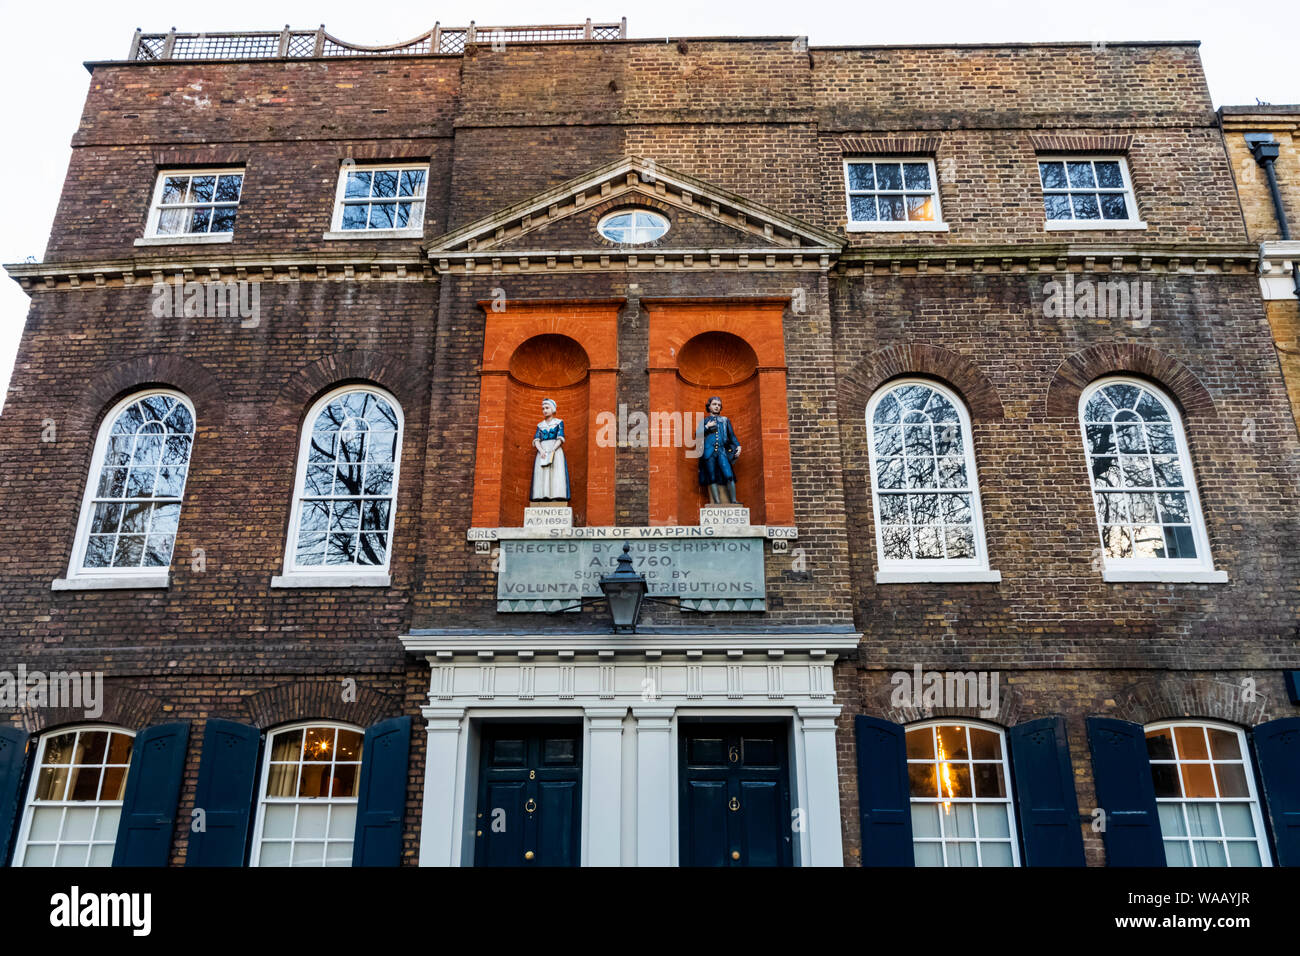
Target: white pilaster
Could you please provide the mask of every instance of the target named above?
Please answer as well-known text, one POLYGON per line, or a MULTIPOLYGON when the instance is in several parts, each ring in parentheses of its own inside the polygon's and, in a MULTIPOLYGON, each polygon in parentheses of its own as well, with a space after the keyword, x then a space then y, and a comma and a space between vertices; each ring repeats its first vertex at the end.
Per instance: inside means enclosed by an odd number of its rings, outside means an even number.
POLYGON ((426 720, 427 736, 419 861, 421 866, 452 866, 460 863, 456 856, 461 823, 458 813, 458 785, 464 785, 464 768, 460 766, 461 752, 461 735, 464 731, 464 708, 424 707, 422 713, 426 720))
POLYGON ((623 720, 627 713, 627 706, 617 707, 593 707, 585 709, 589 731, 589 749, 584 762, 584 771, 588 778, 587 840, 585 846, 585 864, 592 866, 619 866, 622 861, 622 839, 623 720))
POLYGON ((804 812, 802 842, 807 848, 803 856, 806 865, 839 867, 843 865, 843 852, 839 794, 837 753, 835 744, 836 718, 842 709, 838 706, 798 707, 800 731, 803 740, 805 799, 801 801, 804 812))
POLYGON ((673 707, 633 707, 633 713, 637 720, 637 866, 672 866, 672 849, 677 837, 673 824, 673 805, 675 801, 673 790, 673 707))

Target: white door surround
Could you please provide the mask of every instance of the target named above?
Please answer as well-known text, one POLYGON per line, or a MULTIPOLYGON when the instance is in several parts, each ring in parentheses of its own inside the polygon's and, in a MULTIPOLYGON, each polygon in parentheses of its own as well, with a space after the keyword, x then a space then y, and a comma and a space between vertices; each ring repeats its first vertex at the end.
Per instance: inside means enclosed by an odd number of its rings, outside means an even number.
POLYGON ((581 719, 583 727, 582 864, 594 866, 675 866, 678 861, 678 722, 684 716, 727 720, 781 720, 788 726, 795 863, 804 866, 841 866, 842 848, 835 729, 840 706, 834 702, 832 670, 837 654, 856 649, 860 636, 852 633, 773 633, 660 635, 538 635, 411 634, 401 639, 408 652, 426 658, 431 669, 428 702, 422 710, 427 733, 420 866, 473 865, 480 729, 486 720, 581 719))

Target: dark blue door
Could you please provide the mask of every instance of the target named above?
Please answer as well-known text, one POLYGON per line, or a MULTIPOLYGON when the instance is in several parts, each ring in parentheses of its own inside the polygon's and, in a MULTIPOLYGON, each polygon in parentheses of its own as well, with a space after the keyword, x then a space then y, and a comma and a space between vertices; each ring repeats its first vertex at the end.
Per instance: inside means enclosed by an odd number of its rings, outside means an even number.
POLYGON ((580 858, 581 794, 581 727, 575 724, 491 724, 483 730, 477 807, 475 865, 480 866, 578 866, 580 858))
POLYGON ((790 808, 787 728, 780 724, 707 724, 682 722, 680 735, 681 798, 680 813, 680 863, 684 866, 791 866, 793 861, 793 823, 790 808))

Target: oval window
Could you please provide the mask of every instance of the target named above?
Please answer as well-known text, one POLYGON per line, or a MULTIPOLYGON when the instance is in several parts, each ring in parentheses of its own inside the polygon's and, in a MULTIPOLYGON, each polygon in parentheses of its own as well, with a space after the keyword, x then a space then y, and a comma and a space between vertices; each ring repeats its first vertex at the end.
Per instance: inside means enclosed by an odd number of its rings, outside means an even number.
POLYGON ((636 244, 649 242, 659 238, 667 232, 669 225, 668 220, 660 214, 643 210, 625 210, 610 214, 602 219, 598 225, 598 230, 602 236, 612 242, 620 244, 636 244))

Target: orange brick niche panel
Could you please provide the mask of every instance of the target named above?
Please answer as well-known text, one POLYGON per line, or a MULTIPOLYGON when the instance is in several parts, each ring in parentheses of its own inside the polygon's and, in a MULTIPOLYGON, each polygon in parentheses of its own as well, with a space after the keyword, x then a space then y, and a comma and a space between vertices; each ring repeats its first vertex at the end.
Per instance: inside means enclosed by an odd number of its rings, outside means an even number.
MULTIPOLYGON (((735 465, 738 497, 749 508, 753 523, 794 524, 785 379, 783 301, 767 300, 760 302, 642 300, 649 318, 651 415, 666 412, 689 416, 691 434, 709 396, 718 394, 744 448, 735 465)), ((698 521, 698 507, 708 501, 707 491, 698 485, 698 458, 687 458, 684 449, 662 442, 650 448, 650 520, 652 524, 692 524, 698 521)))
POLYGON ((541 401, 552 397, 565 424, 565 454, 569 467, 571 503, 576 524, 613 524, 614 448, 600 449, 592 440, 595 414, 612 404, 617 361, 616 330, 618 302, 585 307, 511 304, 506 312, 495 312, 485 303, 487 318, 480 392, 478 440, 476 455, 473 524, 478 527, 520 526, 529 500, 535 451, 531 445, 538 422, 542 419, 541 401))

